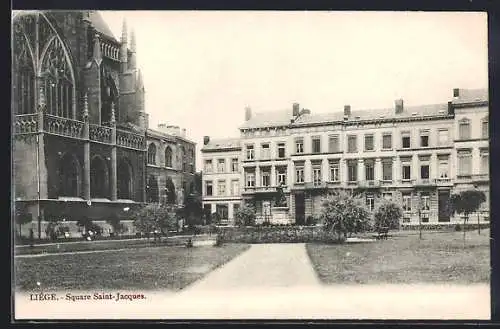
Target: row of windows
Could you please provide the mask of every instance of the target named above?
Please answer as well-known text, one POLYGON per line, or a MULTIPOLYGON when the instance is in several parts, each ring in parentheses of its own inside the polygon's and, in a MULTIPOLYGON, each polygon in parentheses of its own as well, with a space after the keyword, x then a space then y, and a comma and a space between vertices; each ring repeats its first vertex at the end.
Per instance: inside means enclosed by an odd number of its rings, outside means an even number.
MULTIPOLYGON (((190 159, 188 163, 188 156, 182 146, 179 155, 182 160, 182 171, 188 171, 194 174, 194 150, 190 150, 190 159)), ((157 151, 156 145, 153 143, 151 143, 148 148, 147 155, 147 163, 152 165, 156 165, 157 163, 156 159, 157 151)), ((165 159, 165 167, 173 168, 173 160, 174 156, 171 147, 167 146, 164 153, 165 159)))
MULTIPOLYGON (((414 147, 431 147, 430 139, 431 129, 421 129, 419 133, 419 138, 416 142, 412 140, 410 131, 401 132, 401 149, 408 149, 414 147)), ((340 137, 337 133, 328 137, 328 152, 331 153, 341 152, 340 137)), ((470 139, 470 120, 462 120, 459 124, 459 140, 470 139)), ((392 132, 382 133, 381 146, 381 150, 392 150, 394 146, 392 132)), ((358 142, 358 136, 347 134, 347 153, 354 153, 359 151, 358 142)), ((443 128, 437 131, 438 136, 437 143, 440 146, 446 146, 450 144, 449 129, 443 128)), ((370 133, 364 135, 364 151, 375 151, 374 134, 370 133)), ((311 142, 311 149, 313 154, 322 153, 322 141, 320 136, 313 136, 311 142)), ((270 147, 270 143, 261 143, 261 150, 260 159, 271 159, 270 147)), ((301 154, 305 153, 304 142, 304 138, 295 138, 295 154, 301 154)), ((255 146, 249 143, 246 147, 246 160, 255 160, 255 146)), ((286 153, 285 142, 277 144, 277 158, 286 158, 286 153)), ((488 123, 487 119, 482 119, 482 138, 488 138, 488 123)))
MULTIPOLYGON (((217 159, 216 166, 217 164, 216 171, 218 173, 225 173, 227 169, 226 166, 226 159, 217 159)), ((213 173, 214 171, 213 164, 213 160, 209 159, 210 160, 205 160, 204 167, 204 172, 207 173, 213 173)), ((232 158, 230 164, 231 162, 230 172, 235 173, 239 172, 238 166, 239 168, 239 162, 238 158, 232 158)))
POLYGON ((224 180, 220 180, 218 181, 217 182, 217 194, 214 194, 214 182, 212 181, 205 181, 205 196, 212 196, 216 195, 219 196, 239 196, 240 193, 239 188, 239 180, 231 180, 229 188, 231 189, 228 192, 227 187, 227 182, 224 180))
MULTIPOLYGON (((359 180, 375 181, 375 163, 372 161, 364 161, 364 178, 358 177, 359 173, 358 166, 360 161, 356 160, 347 160, 347 180, 350 182, 355 182, 359 180)), ((459 155, 459 175, 471 175, 471 156, 465 155, 459 155)), ((392 160, 382 160, 382 175, 381 180, 386 181, 393 181, 393 164, 392 160)), ((450 167, 448 158, 443 158, 438 161, 438 179, 449 179, 449 175, 450 167)), ((411 159, 402 159, 401 168, 401 180, 412 180, 412 166, 411 159)), ((423 180, 430 179, 430 161, 423 159, 420 163, 416 170, 418 170, 418 177, 423 180)), ((340 162, 331 162, 329 165, 329 182, 340 182, 340 162)), ((322 169, 321 165, 313 165, 312 170, 312 181, 314 185, 321 185, 323 178, 322 169)), ((286 167, 278 167, 275 185, 287 185, 287 172, 286 167)), ((304 167, 301 163, 295 166, 295 183, 305 183, 304 167)), ((256 187, 256 176, 255 172, 245 172, 245 187, 256 187)), ((481 156, 481 172, 485 174, 489 173, 489 160, 488 153, 483 152, 481 156)), ((271 172, 267 170, 260 172, 261 186, 271 186, 271 172)))

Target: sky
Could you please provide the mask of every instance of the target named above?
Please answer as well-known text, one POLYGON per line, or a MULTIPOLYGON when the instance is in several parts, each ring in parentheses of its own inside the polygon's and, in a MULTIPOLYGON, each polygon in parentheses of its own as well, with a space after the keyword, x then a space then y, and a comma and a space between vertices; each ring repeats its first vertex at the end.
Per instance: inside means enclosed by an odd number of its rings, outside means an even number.
POLYGON ((395 99, 403 98, 406 105, 416 105, 446 102, 452 97, 452 88, 488 88, 487 29, 487 14, 468 12, 310 12, 194 11, 101 11, 102 15, 117 38, 121 36, 123 19, 126 19, 129 30, 134 29, 137 42, 137 63, 143 74, 146 93, 146 109, 150 117, 150 128, 156 128, 159 122, 186 127, 188 137, 197 143, 197 171, 201 168, 201 149, 204 135, 214 138, 239 137, 238 127, 243 123, 245 106, 251 106, 253 113, 291 108, 294 101, 316 113, 342 111, 345 104, 350 104, 353 109, 385 108, 393 106, 395 99))

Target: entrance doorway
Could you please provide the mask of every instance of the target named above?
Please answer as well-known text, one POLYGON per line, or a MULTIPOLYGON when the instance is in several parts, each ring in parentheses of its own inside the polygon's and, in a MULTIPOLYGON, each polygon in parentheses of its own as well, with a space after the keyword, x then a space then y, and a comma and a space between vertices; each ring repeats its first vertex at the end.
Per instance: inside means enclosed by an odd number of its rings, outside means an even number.
POLYGON ((439 191, 438 196, 438 221, 441 222, 449 222, 450 220, 449 202, 450 196, 450 191, 439 191))
POLYGON ((297 225, 304 225, 305 223, 305 195, 301 193, 299 194, 295 194, 295 217, 296 221, 295 221, 297 225))

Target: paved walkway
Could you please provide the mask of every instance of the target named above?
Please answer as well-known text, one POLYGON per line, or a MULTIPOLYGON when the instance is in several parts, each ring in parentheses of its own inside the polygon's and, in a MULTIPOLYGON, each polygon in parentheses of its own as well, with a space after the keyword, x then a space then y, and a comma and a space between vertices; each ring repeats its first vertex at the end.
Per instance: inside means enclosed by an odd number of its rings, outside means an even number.
POLYGON ((305 244, 253 244, 251 248, 227 264, 209 274, 203 279, 186 288, 185 292, 200 292, 213 290, 222 291, 235 290, 233 289, 244 290, 259 288, 300 287, 318 286, 319 282, 305 248, 305 244))

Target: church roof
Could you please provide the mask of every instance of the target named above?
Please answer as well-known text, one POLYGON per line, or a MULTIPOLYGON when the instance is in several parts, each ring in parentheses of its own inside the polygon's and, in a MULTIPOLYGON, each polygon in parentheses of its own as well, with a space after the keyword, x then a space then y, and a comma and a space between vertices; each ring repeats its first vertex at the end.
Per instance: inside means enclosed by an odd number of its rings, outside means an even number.
POLYGON ((98 11, 92 10, 89 14, 92 25, 97 31, 117 42, 119 42, 118 41, 105 21, 101 15, 98 11))

